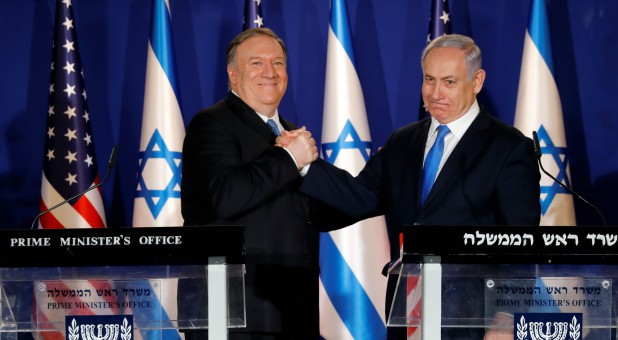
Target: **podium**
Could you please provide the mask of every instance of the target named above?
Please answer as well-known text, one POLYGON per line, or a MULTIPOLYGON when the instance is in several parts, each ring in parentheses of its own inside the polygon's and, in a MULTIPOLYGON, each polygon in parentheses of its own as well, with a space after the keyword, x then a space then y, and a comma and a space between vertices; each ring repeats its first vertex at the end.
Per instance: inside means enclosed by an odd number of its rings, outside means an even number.
POLYGON ((69 339, 83 339, 78 335, 89 334, 92 339, 113 339, 112 334, 119 335, 117 339, 132 339, 139 333, 143 339, 166 339, 180 331, 207 330, 211 339, 227 339, 227 328, 246 326, 244 298, 244 259, 245 253, 244 226, 197 226, 187 227, 7 230, 0 230, 0 339, 17 339, 20 333, 46 334, 69 339))
POLYGON ((618 282, 618 230, 609 227, 445 226, 404 226, 402 257, 390 268, 389 275, 397 278, 397 284, 387 321, 388 327, 405 327, 421 333, 423 339, 517 339, 576 339, 580 340, 615 339, 617 320, 618 292, 615 287, 618 282))

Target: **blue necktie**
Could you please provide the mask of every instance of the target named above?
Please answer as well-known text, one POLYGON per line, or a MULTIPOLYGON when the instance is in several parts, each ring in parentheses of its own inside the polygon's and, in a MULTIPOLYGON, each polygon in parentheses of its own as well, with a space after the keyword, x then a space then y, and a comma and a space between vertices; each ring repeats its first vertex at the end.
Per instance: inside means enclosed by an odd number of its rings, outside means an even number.
POLYGON ((277 125, 273 119, 269 119, 267 120, 267 124, 268 124, 275 135, 276 136, 280 136, 280 132, 277 126, 277 125))
POLYGON ((444 147, 444 138, 450 131, 446 125, 441 125, 437 128, 438 134, 436 140, 429 151, 426 158, 422 173, 422 197, 421 204, 423 204, 430 191, 435 179, 443 155, 444 147))

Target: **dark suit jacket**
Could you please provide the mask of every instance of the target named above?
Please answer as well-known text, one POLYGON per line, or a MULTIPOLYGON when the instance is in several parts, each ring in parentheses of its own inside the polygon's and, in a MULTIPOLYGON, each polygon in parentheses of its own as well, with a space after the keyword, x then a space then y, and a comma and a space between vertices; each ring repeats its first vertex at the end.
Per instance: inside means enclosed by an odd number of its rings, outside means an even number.
MULTIPOLYGON (((425 146, 430 124, 430 118, 400 128, 391 135, 384 146, 369 161, 355 179, 348 173, 320 160, 313 163, 303 181, 301 191, 341 210, 357 219, 386 214, 391 252, 391 261, 398 259, 400 250, 399 237, 404 225, 538 225, 540 220, 540 175, 532 141, 517 130, 481 111, 448 158, 437 178, 423 206, 420 202, 421 192, 421 176, 425 146)), ((387 297, 387 314, 391 296, 389 290, 387 297)))
MULTIPOLYGON (((301 178, 293 160, 285 149, 274 147, 275 137, 271 130, 250 107, 230 92, 227 98, 200 112, 193 118, 188 127, 183 149, 182 210, 186 226, 214 224, 223 225, 246 225, 246 288, 247 328, 234 330, 240 332, 284 332, 316 339, 318 334, 318 230, 309 222, 312 211, 311 200, 297 191, 301 178)), ((282 125, 288 130, 297 128, 292 124, 281 118, 282 125)), ((184 303, 203 305, 191 300, 184 303)))

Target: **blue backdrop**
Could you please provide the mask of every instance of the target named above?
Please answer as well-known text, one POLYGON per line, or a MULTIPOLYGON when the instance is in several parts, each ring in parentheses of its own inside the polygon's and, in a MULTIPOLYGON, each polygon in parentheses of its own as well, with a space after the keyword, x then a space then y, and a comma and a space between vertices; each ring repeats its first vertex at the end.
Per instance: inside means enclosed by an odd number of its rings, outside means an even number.
MULTIPOLYGON (((614 209, 618 196, 618 144, 616 102, 612 97, 618 93, 618 2, 614 0, 552 0, 547 3, 557 83, 561 95, 573 186, 581 195, 597 205, 605 214, 609 224, 618 224, 618 209, 614 209)), ((74 11, 100 174, 104 176, 108 156, 114 144, 120 146, 116 168, 103 188, 108 225, 113 228, 131 225, 142 113, 151 0, 73 0, 74 11)), ((38 212, 43 160, 55 1, 51 0, 0 1, 0 111, 0 209, 3 228, 29 228, 38 212)), ((419 58, 427 38, 431 0, 347 0, 359 75, 363 88, 374 149, 378 148, 394 129, 417 120, 422 75, 419 58)), ((228 43, 242 28, 244 0, 170 0, 182 111, 186 124, 200 108, 213 104, 226 94, 225 51, 228 43)), ((288 69, 290 82, 279 112, 285 117, 309 128, 319 141, 322 124, 329 0, 262 0, 265 23, 286 41, 289 51, 288 69)), ((531 1, 485 0, 450 0, 453 32, 471 35, 482 48, 487 78, 479 101, 495 115, 509 124, 513 123, 524 37, 531 1)), ((601 221, 592 209, 576 200, 577 224, 597 224, 601 221)))

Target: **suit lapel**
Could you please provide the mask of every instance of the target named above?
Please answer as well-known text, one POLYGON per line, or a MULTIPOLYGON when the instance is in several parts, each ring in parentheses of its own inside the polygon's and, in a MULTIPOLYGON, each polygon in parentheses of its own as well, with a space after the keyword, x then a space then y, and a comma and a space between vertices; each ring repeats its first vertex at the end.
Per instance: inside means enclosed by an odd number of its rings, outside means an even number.
POLYGON ((416 207, 420 207, 421 195, 422 170, 425 145, 431 121, 430 119, 426 119, 420 128, 414 131, 406 150, 404 160, 405 158, 403 174, 410 174, 403 177, 405 182, 401 187, 407 189, 409 194, 405 196, 407 201, 403 206, 416 207))
POLYGON ((230 91, 226 100, 233 113, 242 121, 249 126, 257 133, 269 143, 274 143, 274 135, 272 131, 266 123, 258 116, 256 112, 252 109, 238 97, 230 91))
MULTIPOLYGON (((448 188, 454 185, 454 183, 466 170, 484 151, 484 146, 488 137, 486 130, 488 128, 489 118, 487 114, 481 111, 472 123, 464 135, 450 155, 437 177, 427 198, 425 204, 429 204, 434 198, 442 195, 442 191, 448 194, 448 188)), ((420 193, 420 184, 418 190, 420 193)))

